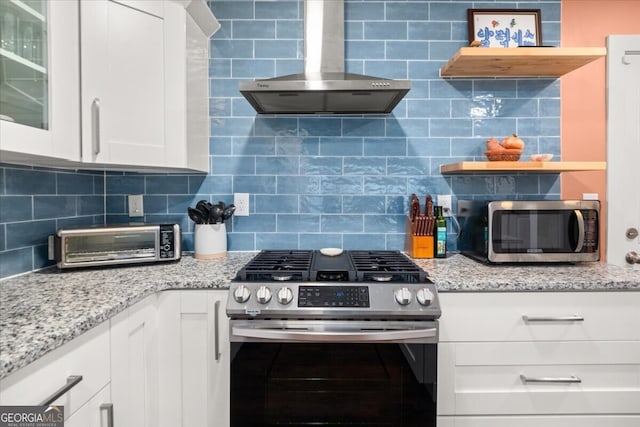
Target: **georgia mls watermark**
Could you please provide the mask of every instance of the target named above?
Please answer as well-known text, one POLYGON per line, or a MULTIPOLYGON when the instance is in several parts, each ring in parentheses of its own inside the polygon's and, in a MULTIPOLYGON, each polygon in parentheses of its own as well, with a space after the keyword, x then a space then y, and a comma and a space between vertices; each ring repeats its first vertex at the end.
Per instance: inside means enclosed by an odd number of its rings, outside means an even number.
POLYGON ((0 406, 0 427, 64 427, 64 406, 0 406))

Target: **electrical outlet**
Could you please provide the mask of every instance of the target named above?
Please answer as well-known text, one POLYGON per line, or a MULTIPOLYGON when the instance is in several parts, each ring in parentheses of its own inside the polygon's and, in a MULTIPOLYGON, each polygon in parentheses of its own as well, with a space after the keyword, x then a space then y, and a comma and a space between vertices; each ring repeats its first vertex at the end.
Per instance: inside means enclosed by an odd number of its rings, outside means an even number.
POLYGON ((234 204, 236 208, 234 214, 236 216, 249 216, 249 193, 234 193, 234 204))
POLYGON ((452 214, 452 200, 451 195, 438 195, 437 198, 437 205, 442 206, 444 216, 451 216, 452 214))
POLYGON ((143 195, 128 195, 128 201, 129 217, 144 217, 143 200, 143 195))

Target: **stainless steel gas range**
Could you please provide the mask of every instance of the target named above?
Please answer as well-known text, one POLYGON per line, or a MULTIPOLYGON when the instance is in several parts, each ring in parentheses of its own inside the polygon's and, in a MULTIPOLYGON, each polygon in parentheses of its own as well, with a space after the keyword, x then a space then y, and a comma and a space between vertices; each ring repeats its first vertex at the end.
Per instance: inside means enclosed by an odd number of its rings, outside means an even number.
POLYGON ((436 358, 440 309, 437 291, 428 274, 399 251, 345 251, 328 249, 319 251, 307 250, 276 250, 262 251, 242 268, 231 285, 227 308, 230 324, 230 337, 232 349, 231 374, 231 426, 319 425, 332 426, 346 425, 434 426, 436 421, 436 358))

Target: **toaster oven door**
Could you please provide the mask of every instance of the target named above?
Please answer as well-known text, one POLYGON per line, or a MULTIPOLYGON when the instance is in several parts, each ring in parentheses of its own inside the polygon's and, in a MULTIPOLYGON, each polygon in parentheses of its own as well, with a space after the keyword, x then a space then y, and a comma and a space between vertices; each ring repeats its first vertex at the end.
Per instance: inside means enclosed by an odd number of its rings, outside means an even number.
POLYGON ((61 236, 61 262, 65 267, 99 265, 152 261, 158 258, 159 236, 156 227, 146 227, 126 228, 120 229, 108 229, 74 233, 61 236))

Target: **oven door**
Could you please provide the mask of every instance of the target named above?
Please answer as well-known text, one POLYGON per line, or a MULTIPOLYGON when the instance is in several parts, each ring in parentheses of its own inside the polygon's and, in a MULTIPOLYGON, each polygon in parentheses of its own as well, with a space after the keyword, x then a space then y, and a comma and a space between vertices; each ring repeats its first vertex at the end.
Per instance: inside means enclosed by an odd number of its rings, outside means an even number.
POLYGON ((231 366, 231 426, 344 426, 378 426, 433 427, 436 422, 437 321, 317 321, 231 320, 232 357, 231 366))

